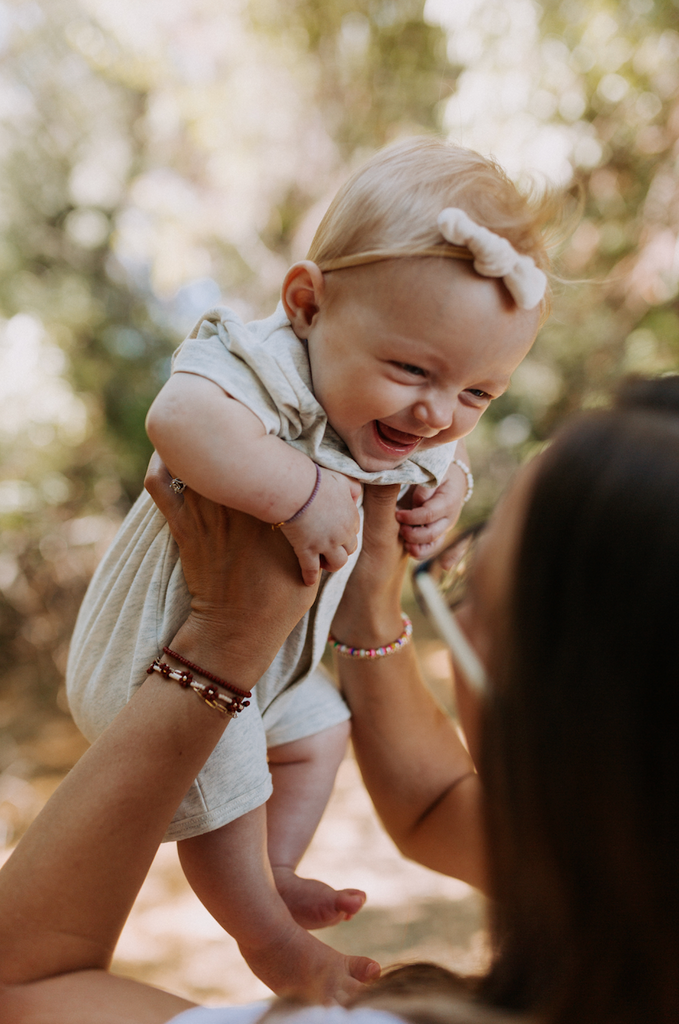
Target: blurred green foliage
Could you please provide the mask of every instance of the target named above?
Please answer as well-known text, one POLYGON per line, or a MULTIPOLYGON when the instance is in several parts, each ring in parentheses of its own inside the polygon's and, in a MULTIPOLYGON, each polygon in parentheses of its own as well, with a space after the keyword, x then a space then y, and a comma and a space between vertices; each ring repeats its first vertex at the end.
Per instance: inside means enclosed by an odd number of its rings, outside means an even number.
POLYGON ((0 599, 3 678, 0 711, 7 741, 0 770, 13 760, 13 744, 55 713, 74 616, 93 566, 141 484, 149 450, 143 426, 146 409, 169 371, 169 355, 199 312, 221 296, 247 316, 269 313, 288 261, 303 256, 320 212, 349 170, 384 143, 400 135, 433 130, 455 132, 451 117, 463 114, 478 124, 531 117, 535 137, 564 148, 562 185, 578 182, 584 198, 581 221, 556 255, 559 275, 591 283, 555 285, 554 313, 510 390, 485 417, 470 443, 479 484, 470 515, 490 508, 512 471, 571 409, 602 402, 620 373, 674 370, 677 360, 679 53, 676 3, 632 0, 621 2, 478 0, 462 9, 443 0, 233 0, 136 4, 129 0, 7 0, 0 4, 0 338, 0 599), (468 109, 471 84, 492 72, 499 84, 484 108, 468 109), (522 53, 509 30, 525 23, 530 49, 522 53), (518 77, 526 82, 524 99, 511 101, 518 77))

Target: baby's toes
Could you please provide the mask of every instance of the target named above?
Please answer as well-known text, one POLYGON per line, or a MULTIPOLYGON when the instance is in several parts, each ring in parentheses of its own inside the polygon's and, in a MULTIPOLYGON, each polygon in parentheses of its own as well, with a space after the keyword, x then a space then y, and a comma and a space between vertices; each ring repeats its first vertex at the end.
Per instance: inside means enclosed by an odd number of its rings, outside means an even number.
POLYGON ((336 892, 335 907, 338 912, 343 914, 346 920, 351 919, 363 906, 366 900, 366 893, 362 891, 353 889, 346 889, 336 892))
POLYGON ((278 890, 294 920, 302 927, 308 930, 314 930, 333 926, 351 917, 360 910, 366 898, 365 893, 358 890, 347 890, 337 891, 319 880, 300 878, 291 871, 285 871, 275 868, 274 873, 278 890))

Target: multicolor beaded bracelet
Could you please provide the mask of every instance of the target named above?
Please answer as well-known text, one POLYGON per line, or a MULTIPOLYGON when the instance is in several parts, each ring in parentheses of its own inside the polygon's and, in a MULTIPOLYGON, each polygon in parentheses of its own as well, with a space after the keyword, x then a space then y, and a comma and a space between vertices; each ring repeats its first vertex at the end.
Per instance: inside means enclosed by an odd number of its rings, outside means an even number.
POLYGON ((397 652, 411 642, 413 629, 412 622, 402 611, 401 615, 404 625, 404 629, 401 635, 394 641, 387 645, 371 649, 363 649, 341 643, 329 633, 328 641, 335 652, 343 657, 362 659, 371 659, 382 658, 397 652))
POLYGON ((235 696, 231 697, 221 692, 214 683, 204 683, 195 679, 190 671, 174 669, 168 664, 156 658, 147 670, 147 674, 158 673, 166 679, 178 682, 182 688, 190 688, 209 706, 234 719, 250 702, 235 696))

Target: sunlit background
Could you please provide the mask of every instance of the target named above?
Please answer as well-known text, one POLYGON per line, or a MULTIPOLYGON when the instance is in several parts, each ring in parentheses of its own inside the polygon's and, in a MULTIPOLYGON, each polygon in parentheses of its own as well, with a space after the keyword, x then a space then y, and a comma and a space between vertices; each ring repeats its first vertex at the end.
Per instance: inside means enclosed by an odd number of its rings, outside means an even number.
MULTIPOLYGON (((490 509, 514 469, 570 410, 602 403, 622 373, 674 371, 679 353, 678 306, 679 7, 676 0, 545 0, 142 0, 3 0, 0 7, 0 580, 2 690, 0 694, 0 843, 9 847, 82 747, 67 718, 62 685, 69 634, 90 573, 139 488, 150 449, 142 426, 149 403, 168 374, 170 354, 200 311, 220 299, 247 317, 270 313, 286 266, 303 255, 325 206, 348 172, 382 145, 404 135, 434 131, 496 157, 525 188, 562 187, 571 220, 581 200, 582 212, 556 254, 558 282, 553 315, 507 393, 488 413, 470 440, 478 490, 466 513, 471 518, 490 509)), ((407 953, 444 957, 467 967, 482 950, 478 907, 466 889, 400 862, 370 815, 350 761, 345 763, 333 813, 312 854, 312 870, 338 873, 337 884, 373 885, 373 912, 363 911, 363 931, 339 939, 386 960, 407 953), (386 858, 372 877, 364 863, 367 853, 386 858)), ((260 991, 186 893, 166 850, 120 951, 126 966, 197 998, 246 998, 260 991), (230 983, 219 976, 226 958, 230 983)), ((442 652, 426 637, 419 649, 429 678, 447 699, 442 652)))

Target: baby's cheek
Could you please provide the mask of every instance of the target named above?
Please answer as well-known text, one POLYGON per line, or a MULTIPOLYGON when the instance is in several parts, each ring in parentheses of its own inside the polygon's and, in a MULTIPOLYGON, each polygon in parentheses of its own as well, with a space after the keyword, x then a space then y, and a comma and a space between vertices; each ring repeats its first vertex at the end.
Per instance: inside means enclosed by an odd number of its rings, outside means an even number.
POLYGON ((456 416, 451 426, 433 437, 425 439, 425 440, 420 448, 427 449, 435 448, 445 444, 462 438, 472 430, 478 420, 480 413, 477 413, 471 421, 466 417, 460 417, 456 416))
POLYGON ((427 450, 438 447, 449 442, 457 440, 460 436, 458 432, 451 429, 441 433, 432 438, 427 438, 417 450, 427 450))
POLYGON ((460 405, 455 415, 452 427, 454 433, 454 437, 459 439, 466 436, 474 429, 484 412, 487 410, 489 403, 482 406, 460 405))

